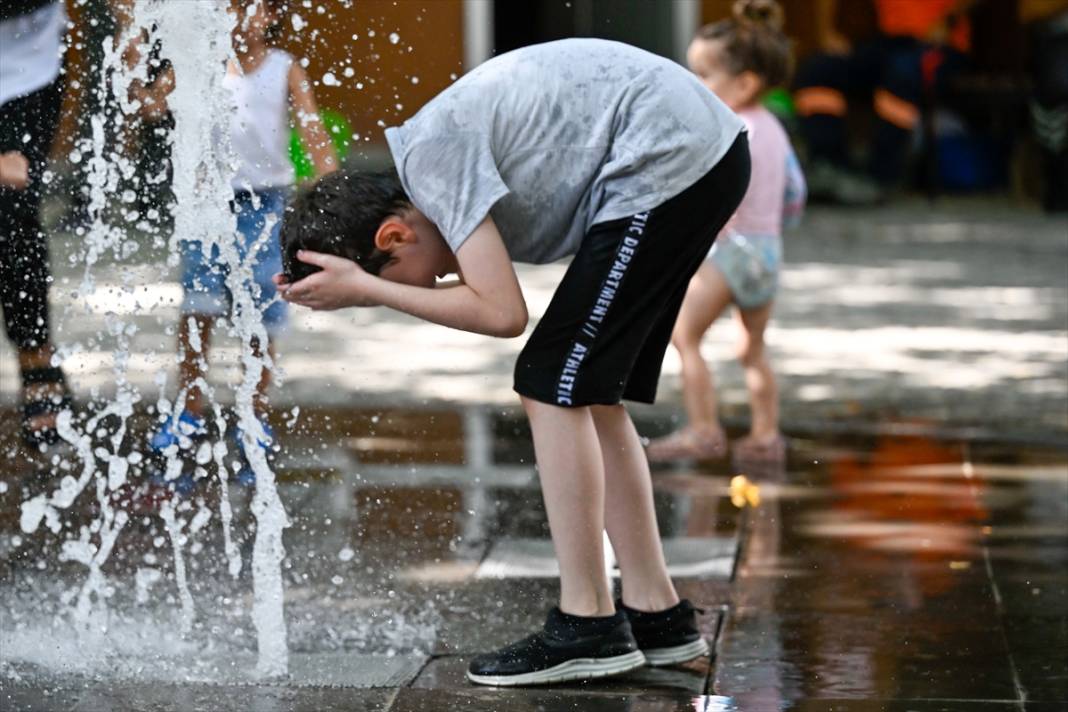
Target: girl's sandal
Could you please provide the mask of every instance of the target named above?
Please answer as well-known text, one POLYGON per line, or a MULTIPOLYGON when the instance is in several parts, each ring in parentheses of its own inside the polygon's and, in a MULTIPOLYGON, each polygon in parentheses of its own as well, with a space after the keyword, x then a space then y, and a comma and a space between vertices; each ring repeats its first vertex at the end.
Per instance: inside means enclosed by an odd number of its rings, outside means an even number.
POLYGON ((32 447, 54 444, 60 440, 56 425, 56 416, 71 407, 71 397, 63 371, 57 367, 41 367, 23 370, 21 376, 23 389, 22 394, 22 438, 25 444, 32 447))
POLYGON ((732 450, 735 460, 754 463, 780 463, 785 461, 787 446, 786 439, 780 434, 769 440, 763 441, 754 439, 750 436, 745 437, 732 444, 732 450))
POLYGON ((646 453, 650 462, 663 463, 682 460, 709 460, 723 458, 727 452, 727 441, 722 429, 710 435, 698 434, 688 427, 652 441, 646 446, 646 453))

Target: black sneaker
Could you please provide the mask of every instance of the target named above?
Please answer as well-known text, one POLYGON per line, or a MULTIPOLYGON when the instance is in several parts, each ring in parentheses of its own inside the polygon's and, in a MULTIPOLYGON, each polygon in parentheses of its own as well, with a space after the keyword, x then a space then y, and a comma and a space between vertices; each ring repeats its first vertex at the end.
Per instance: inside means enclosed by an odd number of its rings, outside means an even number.
POLYGON ((625 613, 630 623, 634 637, 650 666, 665 666, 679 664, 710 654, 710 648, 700 633, 697 622, 697 614, 700 610, 689 601, 684 599, 671 608, 657 612, 644 612, 629 608, 620 601, 616 604, 617 610, 625 613))
POLYGON ((612 616, 591 618, 568 615, 554 607, 549 613, 543 630, 492 653, 479 656, 472 661, 467 672, 468 679, 475 684, 498 686, 537 685, 605 677, 624 673, 645 666, 645 659, 632 633, 626 616, 619 610, 612 616))

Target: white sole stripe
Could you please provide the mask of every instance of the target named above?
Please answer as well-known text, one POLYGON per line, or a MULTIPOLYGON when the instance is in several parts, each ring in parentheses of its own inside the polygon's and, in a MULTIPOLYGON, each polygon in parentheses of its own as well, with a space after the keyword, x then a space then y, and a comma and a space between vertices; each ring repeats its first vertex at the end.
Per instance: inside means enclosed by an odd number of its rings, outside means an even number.
POLYGON ((549 684, 577 680, 606 677, 625 673, 643 667, 647 660, 641 651, 635 651, 624 655, 607 658, 576 658, 547 669, 523 674, 502 676, 467 674, 467 678, 473 683, 491 686, 512 686, 549 684))
POLYGON ((642 651, 649 665, 654 667, 671 665, 683 663, 710 654, 710 649, 706 641, 702 637, 687 644, 665 648, 647 649, 642 651))

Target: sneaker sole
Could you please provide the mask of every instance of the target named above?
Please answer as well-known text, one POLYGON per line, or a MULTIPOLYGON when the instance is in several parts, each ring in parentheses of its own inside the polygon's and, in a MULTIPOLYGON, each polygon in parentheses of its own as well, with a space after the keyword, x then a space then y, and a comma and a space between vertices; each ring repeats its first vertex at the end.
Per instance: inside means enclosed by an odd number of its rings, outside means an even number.
POLYGON ((642 651, 646 658, 648 665, 655 667, 672 665, 684 663, 710 654, 710 649, 706 641, 702 637, 684 645, 653 649, 646 649, 642 651))
POLYGON ((645 655, 639 650, 624 655, 607 658, 577 658, 546 669, 523 674, 499 676, 491 675, 477 675, 467 671, 467 677, 472 683, 490 686, 512 686, 545 685, 570 681, 609 677, 626 673, 643 667, 646 663, 645 655))

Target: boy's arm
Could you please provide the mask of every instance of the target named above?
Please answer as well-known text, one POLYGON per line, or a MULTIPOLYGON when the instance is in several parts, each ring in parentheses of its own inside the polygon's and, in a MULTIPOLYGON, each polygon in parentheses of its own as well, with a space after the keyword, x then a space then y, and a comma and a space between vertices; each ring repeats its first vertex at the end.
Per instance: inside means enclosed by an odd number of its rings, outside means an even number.
POLYGON ((296 119, 296 126, 302 141, 310 153, 317 178, 336 170, 338 165, 332 142, 319 115, 316 101, 305 71, 298 63, 292 62, 288 78, 290 98, 296 119))
POLYGON ((466 331, 506 338, 521 335, 527 326, 528 312, 514 269, 492 217, 487 216, 456 253, 462 279, 462 283, 446 288, 424 288, 389 281, 365 272, 356 263, 344 258, 318 253, 302 252, 297 255, 302 261, 319 266, 323 270, 292 284, 280 284, 279 289, 286 300, 315 309, 335 309, 348 306, 387 306, 434 323, 466 331))

